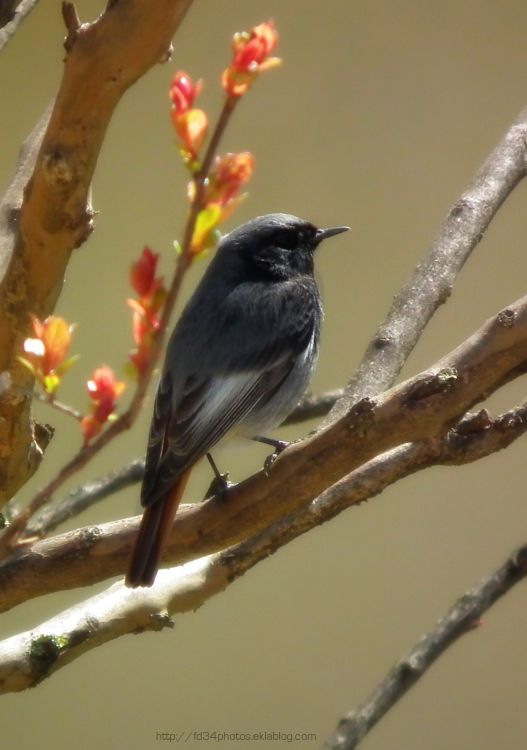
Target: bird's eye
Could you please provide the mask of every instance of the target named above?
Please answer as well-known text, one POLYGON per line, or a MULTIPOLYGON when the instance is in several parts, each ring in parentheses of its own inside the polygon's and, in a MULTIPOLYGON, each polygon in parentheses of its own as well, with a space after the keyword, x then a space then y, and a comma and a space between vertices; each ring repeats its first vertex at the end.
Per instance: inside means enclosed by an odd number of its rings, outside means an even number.
POLYGON ((281 248, 286 249, 293 250, 297 248, 299 243, 299 235, 295 232, 283 231, 278 234, 276 238, 276 245, 281 248))

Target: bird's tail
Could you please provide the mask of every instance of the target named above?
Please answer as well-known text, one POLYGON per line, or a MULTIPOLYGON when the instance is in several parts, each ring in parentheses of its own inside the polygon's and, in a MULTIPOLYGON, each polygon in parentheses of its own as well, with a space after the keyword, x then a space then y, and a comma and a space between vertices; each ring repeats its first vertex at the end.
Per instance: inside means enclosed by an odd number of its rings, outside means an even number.
POLYGON ((165 497, 160 498, 146 508, 143 515, 125 581, 127 586, 132 588, 141 587, 148 587, 153 584, 158 570, 167 537, 171 529, 173 520, 182 497, 190 473, 190 469, 181 475, 176 485, 165 497))

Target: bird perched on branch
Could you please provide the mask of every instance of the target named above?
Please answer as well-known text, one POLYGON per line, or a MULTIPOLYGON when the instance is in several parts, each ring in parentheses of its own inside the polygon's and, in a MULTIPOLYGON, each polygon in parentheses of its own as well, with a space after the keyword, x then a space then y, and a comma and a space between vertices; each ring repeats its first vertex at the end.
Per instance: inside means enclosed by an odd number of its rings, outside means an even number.
POLYGON ((280 447, 280 443, 265 437, 265 432, 280 424, 294 408, 308 386, 318 355, 320 326, 323 315, 320 295, 314 276, 314 252, 322 241, 347 230, 345 226, 321 229, 295 216, 277 213, 258 217, 239 227, 223 238, 205 274, 185 308, 171 336, 156 397, 149 438, 141 497, 144 512, 126 580, 129 587, 150 586, 154 582, 164 546, 191 469, 221 438, 233 432, 280 447))

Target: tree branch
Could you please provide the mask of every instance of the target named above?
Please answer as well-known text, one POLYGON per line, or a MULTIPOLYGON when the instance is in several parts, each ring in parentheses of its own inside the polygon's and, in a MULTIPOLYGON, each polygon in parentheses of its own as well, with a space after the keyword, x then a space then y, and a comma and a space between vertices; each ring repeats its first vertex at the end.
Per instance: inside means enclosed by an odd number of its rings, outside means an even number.
MULTIPOLYGON (((173 625, 170 615, 194 610, 287 542, 334 515, 351 504, 360 502, 402 476, 434 463, 462 463, 475 460, 507 445, 527 429, 527 406, 523 405, 491 421, 484 411, 466 418, 442 440, 402 446, 373 460, 329 489, 307 507, 297 513, 280 519, 276 524, 233 548, 185 564, 179 567, 160 571, 152 588, 132 591, 118 582, 98 596, 89 599, 36 628, 0 643, 0 693, 21 690, 37 684, 45 677, 89 650, 124 634, 154 630, 173 625)), ((400 690, 408 689, 408 684, 402 678, 400 690)))
POLYGON ((340 398, 321 425, 326 426, 344 415, 358 399, 376 395, 393 384, 434 313, 450 296, 456 277, 480 240, 492 219, 502 204, 526 173, 527 169, 527 108, 524 108, 500 142, 476 174, 472 182, 450 210, 425 258, 419 263, 406 283, 398 292, 388 313, 369 345, 363 358, 340 398))
MULTIPOLYGON (((165 562, 181 562, 231 546, 272 525, 285 516, 306 507, 326 489, 357 468, 395 446, 410 442, 427 442, 435 449, 435 442, 476 403, 522 371, 527 360, 527 296, 488 321, 481 329, 427 372, 419 374, 374 399, 366 399, 358 403, 349 414, 322 432, 291 446, 277 459, 268 476, 262 470, 230 490, 228 503, 218 503, 215 499, 183 509, 177 516, 167 545, 165 562)), ((90 584, 124 572, 140 520, 136 517, 78 530, 36 543, 0 565, 0 611, 32 597, 58 590, 90 584)), ((515 428, 515 419, 511 425, 502 425, 504 431, 515 428)))
POLYGON ((0 52, 15 33, 21 23, 35 6, 39 0, 7 0, 3 0, 0 4, 0 52))
POLYGON ((154 64, 165 58, 171 39, 190 5, 191 0, 160 0, 155 4, 142 0, 130 0, 114 4, 95 21, 76 26, 70 20, 64 76, 29 181, 17 181, 18 196, 14 202, 16 210, 8 215, 8 231, 0 246, 0 372, 9 374, 14 387, 0 397, 0 502, 6 502, 31 474, 27 467, 31 455, 42 456, 42 448, 35 440, 29 416, 29 399, 19 394, 31 386, 31 376, 16 360, 16 355, 29 330, 29 312, 43 318, 52 311, 61 289, 66 267, 73 249, 81 244, 91 232, 93 213, 88 201, 88 191, 106 130, 114 110, 123 93, 154 64))
POLYGON ((27 530, 27 536, 32 537, 43 537, 62 523, 81 513, 92 505, 108 496, 142 480, 144 472, 144 459, 137 458, 119 469, 75 488, 59 503, 55 506, 44 509, 43 513, 32 521, 27 530))
POLYGON ((89 650, 121 635, 171 627, 170 612, 176 610, 180 612, 195 610, 199 606, 204 590, 210 596, 224 589, 228 584, 226 567, 215 563, 215 556, 191 562, 175 570, 159 571, 155 587, 136 593, 118 582, 102 593, 89 599, 81 605, 73 607, 30 631, 16 635, 0 643, 0 693, 19 691, 37 684, 43 679, 89 650))
MULTIPOLYGON (((28 524, 26 536, 42 538, 62 523, 76 516, 97 502, 114 493, 126 487, 142 481, 144 471, 144 459, 137 458, 130 461, 119 469, 75 488, 58 504, 45 510, 28 524)), ((285 424, 296 423, 325 414, 343 391, 335 390, 318 395, 307 394, 294 411, 286 420, 285 424)))
MULTIPOLYGON (((39 434, 30 420, 30 413, 32 384, 26 369, 20 367, 17 374, 18 379, 14 385, 13 376, 9 370, 0 368, 2 387, 0 391, 0 461, 0 483, 14 491, 36 471, 49 441, 43 433, 39 434), (9 410, 18 416, 18 421, 13 419, 8 440, 1 433, 6 420, 1 416, 9 410), (32 449, 28 456, 27 445, 29 439, 32 449)), ((14 176, 0 203, 0 310, 5 287, 4 282, 10 273, 14 250, 19 234, 19 219, 24 189, 30 178, 51 113, 51 104, 21 147, 14 176)), ((0 313, 0 326, 16 325, 16 310, 12 310, 11 321, 7 307, 5 313, 0 313)), ((3 504, 2 493, 0 488, 0 508, 3 504)), ((13 365, 18 366, 15 359, 13 365)), ((7 490, 6 497, 11 493, 7 490)))
POLYGON ((514 553, 496 570, 479 584, 460 597, 444 617, 440 619, 434 628, 420 639, 411 651, 396 664, 385 676, 363 704, 357 707, 341 720, 335 732, 324 744, 325 750, 353 750, 373 727, 379 722, 388 711, 426 672, 439 657, 464 634, 472 631, 480 624, 478 620, 484 612, 527 575, 527 544, 514 553))

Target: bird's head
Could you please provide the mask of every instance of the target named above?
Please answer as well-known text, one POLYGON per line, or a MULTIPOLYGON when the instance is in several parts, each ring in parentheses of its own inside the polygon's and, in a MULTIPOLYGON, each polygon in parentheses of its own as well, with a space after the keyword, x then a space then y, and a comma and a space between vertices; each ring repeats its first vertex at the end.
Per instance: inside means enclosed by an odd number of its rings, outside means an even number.
POLYGON ((243 262, 246 269, 253 278, 286 279, 299 274, 313 274, 313 253, 322 240, 348 230, 347 226, 319 229, 309 222, 288 214, 276 213, 258 217, 235 229, 222 240, 222 249, 235 252, 243 262))

